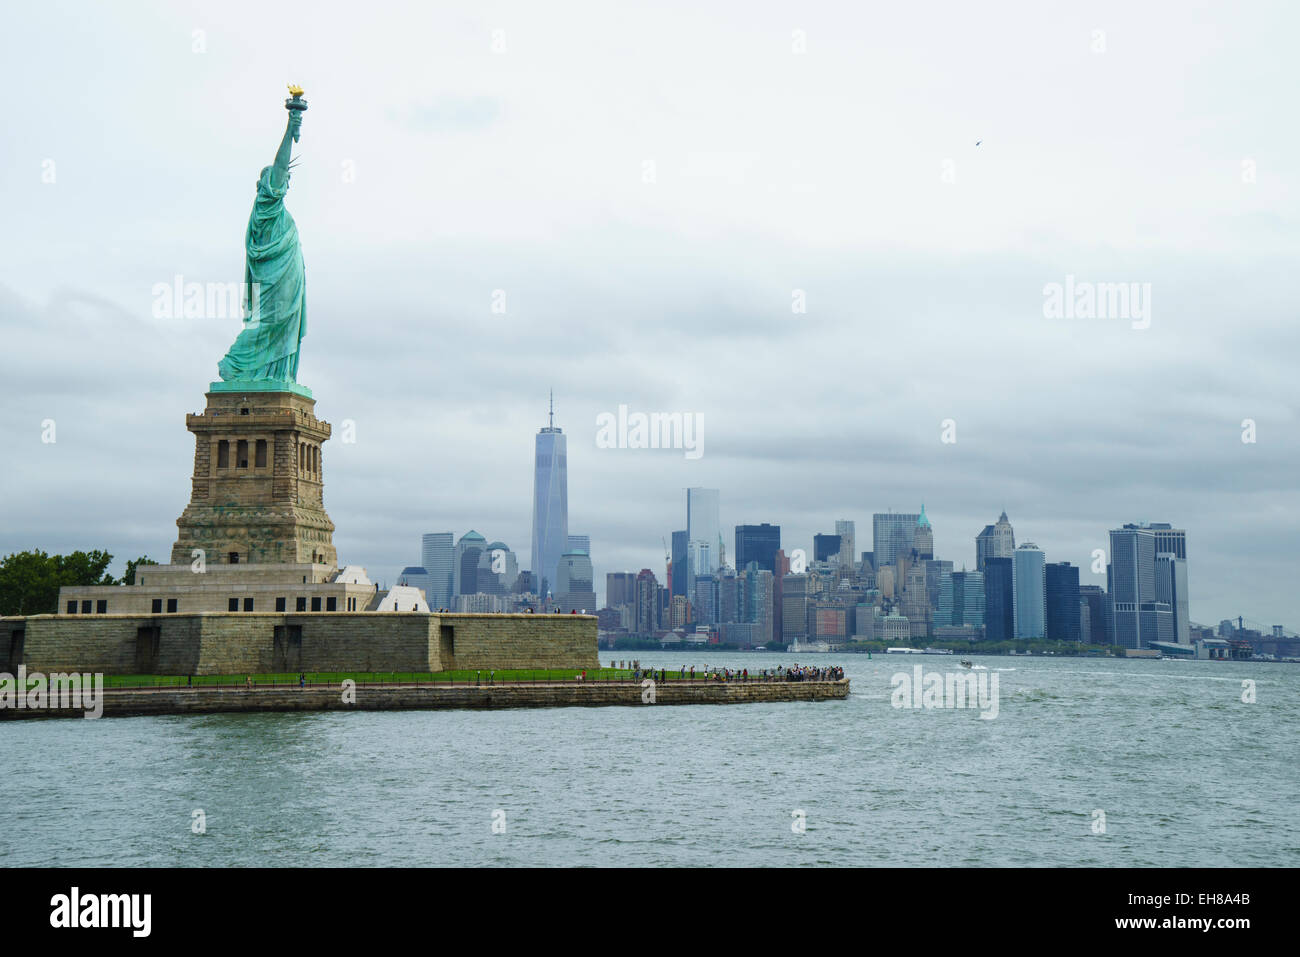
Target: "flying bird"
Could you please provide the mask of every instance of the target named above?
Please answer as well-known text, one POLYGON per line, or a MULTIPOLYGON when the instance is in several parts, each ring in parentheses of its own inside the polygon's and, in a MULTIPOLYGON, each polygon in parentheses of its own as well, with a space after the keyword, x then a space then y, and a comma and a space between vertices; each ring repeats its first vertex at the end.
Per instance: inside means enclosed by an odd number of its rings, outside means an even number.
POLYGON ((982 143, 982 140, 978 141, 976 141, 975 146, 979 147, 978 146, 982 143))

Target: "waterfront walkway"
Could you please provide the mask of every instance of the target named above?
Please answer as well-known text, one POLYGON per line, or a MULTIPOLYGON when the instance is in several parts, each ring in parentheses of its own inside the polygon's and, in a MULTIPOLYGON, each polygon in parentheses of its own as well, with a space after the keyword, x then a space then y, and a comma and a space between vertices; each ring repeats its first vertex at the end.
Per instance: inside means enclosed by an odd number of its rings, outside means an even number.
MULTIPOLYGON (((308 711, 479 709, 562 707, 686 705, 832 701, 848 698, 849 679, 834 680, 775 680, 761 681, 649 680, 571 681, 554 680, 465 683, 425 682, 328 683, 259 685, 222 685, 116 688, 103 690, 103 717, 179 714, 308 711)), ((84 709, 18 709, 0 708, 0 718, 83 717, 84 709)))

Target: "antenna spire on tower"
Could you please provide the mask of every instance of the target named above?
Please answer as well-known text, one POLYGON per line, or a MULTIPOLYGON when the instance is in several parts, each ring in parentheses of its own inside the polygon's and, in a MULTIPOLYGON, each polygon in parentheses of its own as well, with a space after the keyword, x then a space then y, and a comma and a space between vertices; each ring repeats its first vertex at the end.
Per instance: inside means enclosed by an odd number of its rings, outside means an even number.
POLYGON ((550 391, 550 402, 549 425, 552 429, 554 426, 554 413, 553 392, 553 388, 550 391))

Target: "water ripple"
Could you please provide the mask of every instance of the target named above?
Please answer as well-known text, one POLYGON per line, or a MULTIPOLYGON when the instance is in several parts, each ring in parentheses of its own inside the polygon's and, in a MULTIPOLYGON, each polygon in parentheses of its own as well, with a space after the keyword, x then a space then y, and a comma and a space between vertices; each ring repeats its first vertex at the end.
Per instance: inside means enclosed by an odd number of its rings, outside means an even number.
MULTIPOLYGON (((850 699, 837 703, 442 712, 303 713, 0 723, 8 770, 0 779, 0 864, 7 866, 488 865, 511 866, 849 865, 1032 866, 1295 866, 1300 863, 1300 828, 1293 821, 1300 750, 1300 667, 1243 663, 1093 661, 1082 659, 975 659, 1000 679, 1000 715, 988 721, 971 711, 893 709, 891 676, 918 663, 836 656, 854 682, 850 699), (1256 681, 1257 702, 1241 702, 1241 680, 1256 681), (206 834, 192 833, 193 811, 206 815, 206 834)), ((710 665, 753 668, 792 663, 770 655, 711 655, 710 665)), ((680 660, 643 653, 642 663, 676 669, 680 660)), ((927 656, 924 669, 943 672, 957 663, 927 656)))

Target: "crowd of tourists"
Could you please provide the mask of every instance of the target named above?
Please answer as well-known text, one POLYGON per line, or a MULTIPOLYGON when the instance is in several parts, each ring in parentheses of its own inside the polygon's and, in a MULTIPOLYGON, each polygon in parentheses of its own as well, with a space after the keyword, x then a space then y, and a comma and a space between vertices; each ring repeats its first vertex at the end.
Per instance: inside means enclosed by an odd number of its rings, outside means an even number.
MULTIPOLYGON (((724 682, 822 681, 838 681, 844 678, 843 668, 838 666, 819 668, 796 664, 788 668, 781 666, 758 670, 751 673, 749 669, 710 668, 706 663, 698 673, 695 666, 682 665, 676 677, 681 680, 698 680, 724 682)), ((630 664, 634 681, 649 678, 660 682, 668 680, 669 669, 642 669, 638 661, 617 664, 630 664)))
POLYGON ((823 668, 801 667, 796 664, 793 668, 784 671, 781 677, 776 680, 795 681, 837 681, 844 679, 844 672, 842 667, 834 666, 823 668))

